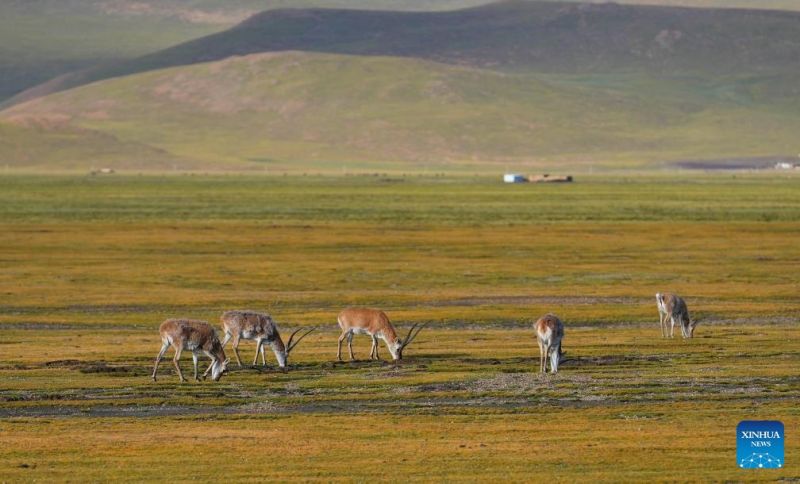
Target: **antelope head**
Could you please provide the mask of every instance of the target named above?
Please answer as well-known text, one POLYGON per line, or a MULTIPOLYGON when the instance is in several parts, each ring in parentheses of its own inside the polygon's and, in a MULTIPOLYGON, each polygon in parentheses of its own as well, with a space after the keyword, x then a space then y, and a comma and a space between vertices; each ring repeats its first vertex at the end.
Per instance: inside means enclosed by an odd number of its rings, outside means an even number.
POLYGON ((213 363, 212 368, 212 381, 219 381, 222 375, 226 372, 227 366, 229 362, 229 358, 225 358, 224 360, 218 359, 213 363))
POLYGON ((278 359, 279 365, 284 372, 288 371, 286 366, 290 352, 295 348, 300 341, 316 329, 317 328, 312 328, 307 331, 300 336, 294 341, 294 337, 303 329, 301 328, 294 331, 290 336, 284 351, 282 352, 276 352, 278 359))
POLYGON ((402 353, 405 348, 410 345, 419 333, 428 323, 421 323, 417 323, 412 326, 407 335, 406 338, 399 338, 392 344, 387 345, 388 348, 394 360, 402 360, 402 353))
POLYGON ((688 338, 693 338, 693 333, 699 321, 697 320, 690 319, 689 322, 687 330, 688 338))

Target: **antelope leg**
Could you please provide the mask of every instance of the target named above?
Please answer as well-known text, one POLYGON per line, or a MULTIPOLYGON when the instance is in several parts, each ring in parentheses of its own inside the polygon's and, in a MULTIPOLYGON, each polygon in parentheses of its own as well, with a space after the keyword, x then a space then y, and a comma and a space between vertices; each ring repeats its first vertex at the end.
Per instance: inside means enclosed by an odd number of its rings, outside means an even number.
POLYGON ((182 348, 178 347, 177 347, 175 351, 175 355, 173 359, 173 362, 178 374, 179 378, 181 382, 185 382, 186 381, 182 374, 179 363, 180 356, 182 352, 182 348))
POLYGON ((154 367, 152 375, 152 380, 156 382, 156 376, 159 364, 167 350, 168 350, 169 344, 168 342, 164 342, 160 351, 156 358, 154 367))

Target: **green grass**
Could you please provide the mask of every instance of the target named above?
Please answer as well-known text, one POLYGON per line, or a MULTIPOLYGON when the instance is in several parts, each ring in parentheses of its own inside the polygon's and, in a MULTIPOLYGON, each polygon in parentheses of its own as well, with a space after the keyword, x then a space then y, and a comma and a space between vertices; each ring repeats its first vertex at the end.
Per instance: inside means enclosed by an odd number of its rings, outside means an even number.
MULTIPOLYGON (((0 379, 0 474, 4 480, 152 480, 190 466, 196 479, 360 480, 529 480, 533 476, 571 481, 792 479, 797 477, 798 445, 787 439, 786 469, 745 475, 735 467, 735 425, 742 419, 780 419, 790 433, 798 424, 798 343, 796 283, 800 197, 795 178, 760 175, 581 177, 572 185, 505 186, 496 178, 441 177, 125 176, 0 176, 0 379), (319 327, 290 357, 290 373, 233 365, 221 381, 179 385, 169 359, 162 363, 158 384, 149 381, 161 320, 174 316, 200 317, 216 324, 221 311, 237 307, 270 310, 284 332, 302 325, 319 327), (383 307, 402 330, 417 321, 431 321, 397 366, 375 362, 335 364, 335 313, 350 303, 383 307), (556 377, 534 376, 537 354, 530 323, 548 310, 565 320, 567 360, 556 377), (699 324, 692 341, 660 338, 653 294, 666 289, 683 294, 699 324)), ((368 339, 355 338, 356 357, 367 356, 368 339)), ((240 349, 244 361, 252 359, 254 344, 244 341, 240 349)), ((181 368, 191 371, 188 355, 181 368)))
POLYGON ((585 170, 589 168, 652 167, 669 160, 794 154, 797 150, 796 133, 800 127, 797 98, 785 89, 783 77, 663 80, 640 73, 583 76, 507 74, 408 59, 297 53, 253 55, 207 64, 156 71, 92 84, 7 109, 0 114, 0 130, 10 133, 0 143, 0 164, 22 168, 87 170, 98 165, 127 169, 248 169, 271 172, 416 171, 434 170, 489 171, 524 169, 585 170))
POLYGON ((262 224, 281 223, 301 227, 305 223, 332 224, 351 223, 380 224, 400 228, 451 228, 536 226, 540 224, 569 223, 685 222, 724 223, 797 222, 800 218, 800 192, 796 187, 796 176, 781 172, 709 174, 688 172, 681 174, 580 175, 573 184, 543 184, 509 185, 501 183, 500 172, 493 177, 397 175, 383 176, 269 176, 234 174, 208 175, 154 175, 72 176, 7 175, 0 177, 0 218, 7 223, 188 223, 245 223, 262 224))
POLYGON ((383 177, 252 177, 232 176, 54 177, 8 176, 0 179, 0 217, 6 227, 0 240, 7 260, 0 282, 5 289, 5 309, 0 321, 11 323, 122 324, 149 327, 170 314, 199 313, 214 320, 220 307, 281 305, 285 316, 304 324, 331 320, 330 311, 343 304, 389 305, 404 320, 450 319, 506 322, 533 317, 526 308, 529 304, 571 309, 573 320, 625 322, 650 319, 653 293, 670 288, 702 300, 702 316, 712 320, 787 318, 796 312, 793 253, 800 207, 795 177, 777 178, 767 176, 583 178, 571 186, 506 186, 493 179, 407 177, 389 184, 383 177), (718 256, 730 250, 733 239, 739 245, 721 262, 718 256))

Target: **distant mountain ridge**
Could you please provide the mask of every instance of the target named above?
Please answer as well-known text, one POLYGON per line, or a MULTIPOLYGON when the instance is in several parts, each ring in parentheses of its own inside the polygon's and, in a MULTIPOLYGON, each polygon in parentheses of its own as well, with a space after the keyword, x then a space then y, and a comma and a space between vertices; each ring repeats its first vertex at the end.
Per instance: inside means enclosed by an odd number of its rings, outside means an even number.
POLYGON ((422 58, 446 63, 504 70, 547 70, 579 72, 642 67, 649 69, 703 69, 729 72, 734 69, 763 69, 800 61, 800 13, 749 10, 695 9, 673 7, 620 5, 616 3, 580 4, 560 2, 532 2, 521 0, 506 0, 483 6, 454 11, 397 13, 393 12, 319 9, 266 11, 252 17, 230 30, 140 58, 143 66, 161 67, 207 61, 265 51, 296 50, 361 55, 381 55, 422 58))
POLYGON ((434 10, 463 8, 484 3, 490 0, 2 0, 0 4, 0 102, 22 91, 61 75, 98 65, 133 58, 231 27, 252 15, 268 9, 322 7, 394 10, 434 10))
POLYGON ((525 72, 593 73, 626 70, 641 70, 660 75, 730 75, 741 71, 762 73, 781 72, 800 66, 800 13, 746 10, 704 9, 608 4, 583 4, 511 0, 463 10, 439 12, 398 12, 331 9, 302 9, 270 10, 254 16, 231 29, 125 62, 90 69, 62 77, 19 96, 15 102, 99 80, 169 67, 220 60, 230 56, 290 50, 344 54, 410 57, 495 70, 525 72))
POLYGON ((0 111, 0 162, 11 166, 81 169, 98 162, 121 169, 164 169, 170 166, 197 169, 336 170, 343 166, 401 170, 432 166, 450 169, 495 169, 502 164, 542 167, 624 166, 651 167, 667 161, 771 156, 797 153, 800 128, 800 13, 748 10, 723 10, 621 5, 508 1, 464 10, 440 12, 406 12, 317 9, 288 9, 263 12, 228 30, 130 60, 62 76, 16 97, 17 103, 0 111))
MULTIPOLYGON (((98 66, 128 60, 229 28, 259 12, 284 8, 338 8, 399 11, 446 11, 488 4, 492 0, 36 0, 0 2, 0 104, 23 91, 37 87, 16 100, 29 99, 58 85, 77 85, 82 75, 88 80, 92 75, 85 73, 53 80, 57 77, 98 66)), ((618 3, 711 8, 752 8, 800 11, 800 2, 792 0, 628 0, 617 0, 618 3)), ((607 3, 606 0, 591 0, 595 3, 607 3)), ((578 4, 582 0, 568 0, 578 4)), ((529 0, 536 3, 547 0, 529 0)))

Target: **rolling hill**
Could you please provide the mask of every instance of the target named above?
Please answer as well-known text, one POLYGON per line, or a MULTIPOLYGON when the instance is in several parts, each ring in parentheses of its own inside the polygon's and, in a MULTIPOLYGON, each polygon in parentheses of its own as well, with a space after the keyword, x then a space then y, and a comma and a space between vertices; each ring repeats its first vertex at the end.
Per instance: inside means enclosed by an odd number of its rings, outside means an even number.
MULTIPOLYGON (((285 8, 310 8, 314 7, 409 11, 431 11, 452 10, 490 3, 490 0, 153 0, 35 0, 0 2, 0 104, 17 94, 59 76, 97 66, 128 60, 227 29, 261 11, 285 8)), ((621 3, 701 7, 754 7, 750 0, 622 0, 621 3)), ((761 0, 756 4, 759 9, 800 10, 800 3, 795 0, 761 0)), ((52 89, 46 87, 29 93, 24 99, 52 89)), ((57 80, 47 86, 59 85, 62 81, 57 80)))
POLYGON ((613 4, 581 4, 516 1, 512 0, 464 10, 437 12, 402 12, 317 9, 267 11, 252 17, 231 29, 128 61, 100 66, 60 78, 24 93, 11 101, 18 102, 99 80, 169 67, 220 60, 231 56, 290 50, 358 55, 399 56, 508 72, 543 72, 596 74, 626 71, 645 71, 652 75, 673 76, 711 76, 747 74, 779 74, 800 67, 800 13, 766 11, 628 6, 613 4))
MULTIPOLYGON (((616 3, 627 4, 650 5, 673 6, 700 8, 727 8, 777 10, 796 11, 800 10, 800 3, 795 0, 692 0, 616 0, 616 3)), ((608 3, 608 0, 588 0, 592 3, 608 3)), ((584 0, 568 0, 579 2, 584 0)))
POLYGON ((250 16, 264 10, 293 7, 325 7, 404 10, 432 10, 461 8, 485 3, 485 0, 5 0, 0 3, 0 102, 22 91, 60 75, 101 64, 133 58, 229 28, 250 16))
POLYGON ((284 171, 394 168, 400 170, 437 166, 448 169, 492 169, 511 163, 547 167, 576 166, 647 166, 671 160, 795 154, 800 120, 800 87, 796 82, 800 65, 800 13, 746 10, 509 1, 460 10, 409 12, 341 9, 275 9, 252 16, 235 27, 147 55, 89 69, 53 80, 15 98, 16 103, 0 112, 0 164, 18 167, 85 169, 100 165, 141 169, 267 169, 284 171))
POLYGON ((423 168, 474 170, 501 169, 510 163, 534 167, 647 166, 662 160, 732 155, 755 155, 795 152, 799 122, 796 97, 779 100, 762 94, 775 79, 754 80, 723 84, 669 81, 644 74, 617 76, 581 76, 546 74, 507 73, 409 58, 292 52, 240 55, 219 61, 153 71, 94 83, 24 103, 0 112, 0 130, 15 130, 0 146, 0 163, 18 167, 87 169, 98 166, 143 169, 263 169, 276 171, 415 170, 423 168))
MULTIPOLYGON (((717 8, 729 8, 769 10, 791 10, 795 11, 800 10, 800 3, 793 0, 615 0, 614 3, 621 3, 631 5, 659 5, 667 7, 717 8)), ((612 3, 608 0, 567 0, 572 2, 595 3, 612 3)))
POLYGON ((0 1, 0 102, 21 91, 60 75, 107 62, 129 59, 228 28, 230 23, 219 24, 191 22, 175 17, 132 16, 119 14, 113 9, 103 9, 103 3, 89 0, 36 0, 32 1, 0 1))

